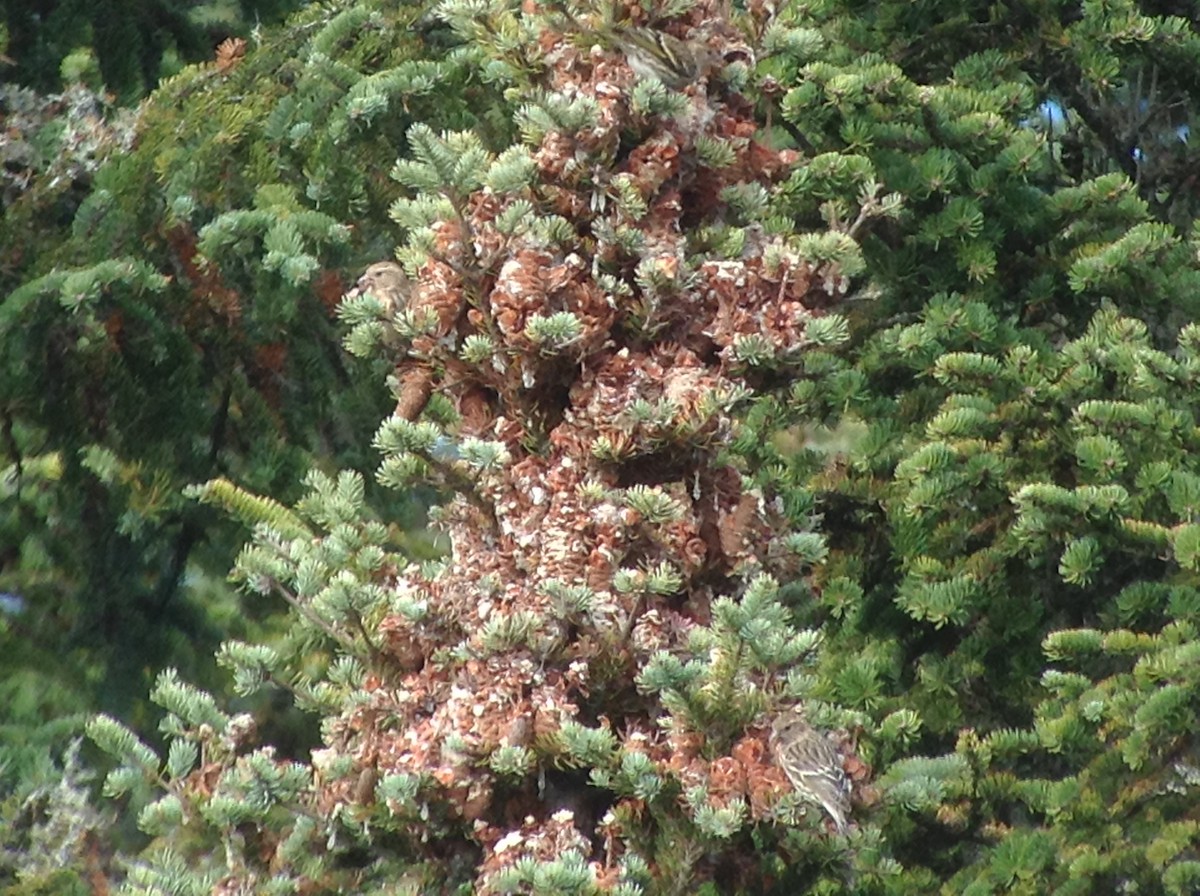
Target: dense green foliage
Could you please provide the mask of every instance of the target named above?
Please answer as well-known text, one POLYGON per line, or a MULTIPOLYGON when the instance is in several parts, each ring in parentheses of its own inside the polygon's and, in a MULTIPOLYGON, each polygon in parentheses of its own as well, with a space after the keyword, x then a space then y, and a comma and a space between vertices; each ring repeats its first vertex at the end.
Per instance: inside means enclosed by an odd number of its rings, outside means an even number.
POLYGON ((11 81, 46 93, 82 80, 94 88, 102 85, 125 100, 139 99, 153 89, 161 78, 176 73, 182 66, 211 57, 215 47, 225 39, 280 22, 284 15, 302 6, 302 0, 61 0, 51 3, 35 3, 24 0, 0 1, 0 49, 5 55, 11 81))
MULTIPOLYGON (((106 106, 82 87, 48 99, 13 87, 14 129, 3 219, 6 299, 0 310, 0 383, 5 461, 0 586, 25 612, 7 617, 0 633, 5 745, 44 743, 34 732, 48 720, 101 707, 134 720, 158 669, 171 663, 213 685, 211 656, 222 638, 271 623, 265 610, 244 614, 221 582, 237 550, 238 530, 182 496, 182 487, 220 474, 281 497, 296 494, 303 472, 314 463, 369 467, 370 433, 387 407, 387 389, 340 354, 333 310, 344 286, 338 267, 383 252, 379 230, 359 225, 360 216, 381 216, 389 197, 382 191, 408 119, 362 112, 346 91, 383 103, 401 88, 416 114, 457 124, 464 104, 429 97, 438 64, 408 62, 414 43, 396 38, 419 13, 359 9, 337 16, 321 10, 301 15, 237 64, 191 67, 163 86, 138 112, 103 116, 106 106)), ((380 499, 400 527, 416 522, 408 495, 380 499)), ((5 769, 14 781, 31 768, 23 757, 5 769)))
MULTIPOLYGON (((1197 891, 1200 566, 1198 155, 1200 16, 1190 3, 820 0, 734 5, 730 32, 707 4, 442 3, 435 12, 343 0, 306 9, 229 64, 187 68, 156 91, 132 127, 77 100, 18 96, 31 121, 21 160, 36 177, 5 182, 2 353, 4 590, 26 609, 0 617, 8 731, 38 734, 31 749, 7 752, 9 848, 33 857, 52 829, 79 844, 101 817, 76 801, 85 777, 62 746, 89 709, 122 715, 151 747, 107 716, 89 732, 119 762, 106 790, 129 801, 151 843, 123 892, 464 892, 1089 893, 1197 891), (557 544, 549 518, 515 549, 503 540, 523 523, 497 495, 549 489, 564 454, 599 479, 579 483, 578 500, 641 525, 612 581, 547 574, 537 547, 557 544), (763 716, 798 698, 839 731, 855 791, 852 832, 837 837, 789 793, 761 750, 763 716), (735 314, 700 325, 703 271, 761 260, 768 272, 796 257, 811 266, 777 282, 780 303, 796 289, 807 310, 801 351, 758 334, 704 350, 735 314), (624 347, 634 366, 679 342, 658 378, 689 400, 677 408, 650 377, 589 452, 568 453, 606 353, 624 347), (612 299, 613 322, 550 303, 504 317, 516 271, 540 251, 612 299), (396 248, 430 306, 396 310, 369 293, 343 303, 351 357, 337 352, 330 311, 357 269, 396 248), (762 503, 724 515, 696 569, 670 551, 690 503, 731 476, 762 503), (401 535, 415 481, 462 496, 439 511, 455 547, 443 563, 421 563, 401 535), (475 740, 455 712, 517 716, 556 674, 570 709, 534 731, 475 740), (445 389, 417 420, 387 420, 385 379, 403 401, 417 363, 445 389), (237 537, 211 505, 256 528, 235 569, 244 605, 215 583, 237 537), (263 695, 290 695, 312 720, 307 735, 278 735, 263 695), (703 88, 684 57, 707 38, 727 63, 703 88), (667 142, 686 161, 652 185, 641 167, 667 142), (129 709, 163 666, 151 696, 168 714, 160 730, 129 709), (616 99, 599 119, 591 92, 609 70, 616 99), (382 453, 381 490, 333 467, 369 470, 382 453), (664 82, 622 80, 646 55, 664 82), (508 581, 487 574, 510 553, 524 558, 508 581), (218 643, 232 689, 203 663, 218 643), (480 405, 520 430, 479 427, 480 405), (733 136, 716 128, 742 118, 759 126, 733 136)), ((81 845, 56 864, 5 859, 0 871, 34 889, 97 872, 81 845)), ((750 277, 741 300, 768 322, 785 313, 758 300, 750 277)))

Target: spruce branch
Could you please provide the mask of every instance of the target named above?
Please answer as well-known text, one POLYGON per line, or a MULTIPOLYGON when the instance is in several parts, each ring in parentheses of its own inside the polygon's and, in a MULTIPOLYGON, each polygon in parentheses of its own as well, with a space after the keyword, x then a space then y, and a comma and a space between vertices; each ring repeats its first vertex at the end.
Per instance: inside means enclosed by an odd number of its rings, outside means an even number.
POLYGON ((314 627, 321 631, 335 643, 339 645, 350 655, 364 658, 357 644, 353 639, 339 631, 329 623, 324 620, 302 601, 289 589, 276 579, 270 582, 270 588, 280 594, 291 607, 314 627))

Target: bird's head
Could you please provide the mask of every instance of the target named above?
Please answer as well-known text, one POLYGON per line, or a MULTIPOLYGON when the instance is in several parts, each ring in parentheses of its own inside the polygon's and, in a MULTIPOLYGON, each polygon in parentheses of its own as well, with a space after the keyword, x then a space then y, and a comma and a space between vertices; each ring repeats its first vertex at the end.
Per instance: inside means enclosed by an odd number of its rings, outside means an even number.
POLYGON ((792 706, 780 709, 772 723, 772 732, 777 737, 785 737, 790 734, 806 728, 810 726, 803 704, 796 704, 792 706))

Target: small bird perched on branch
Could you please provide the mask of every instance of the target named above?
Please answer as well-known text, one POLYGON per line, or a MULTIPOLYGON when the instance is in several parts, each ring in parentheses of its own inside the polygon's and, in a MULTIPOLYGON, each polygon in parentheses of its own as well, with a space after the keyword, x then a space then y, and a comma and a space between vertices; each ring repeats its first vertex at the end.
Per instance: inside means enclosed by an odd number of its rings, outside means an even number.
POLYGON ((705 75, 720 60, 708 47, 698 42, 685 42, 669 34, 646 27, 632 27, 611 31, 611 39, 624 53, 631 69, 641 78, 655 78, 670 88, 679 89, 705 75))
POLYGON ((840 753, 828 733, 814 728, 808 721, 801 706, 781 713, 773 722, 770 741, 777 761, 797 792, 803 797, 820 805, 833 821, 839 834, 847 832, 850 807, 850 783, 843 768, 840 753))
MULTIPOLYGON (((413 295, 413 283, 399 264, 392 261, 383 261, 369 265, 346 295, 347 300, 371 294, 382 306, 387 317, 395 320, 399 314, 409 308, 413 295)), ((395 391, 397 396, 396 415, 410 421, 417 420, 433 393, 433 374, 429 365, 412 358, 401 357, 397 363, 395 391)), ((394 348, 395 344, 384 342, 394 348)))
POLYGON ((714 75, 723 63, 741 59, 753 64, 753 54, 737 32, 730 27, 715 33, 715 20, 691 29, 684 40, 665 31, 666 19, 656 21, 617 19, 619 7, 587 0, 577 3, 560 0, 544 0, 543 7, 563 33, 579 33, 586 40, 596 39, 601 45, 619 50, 636 76, 642 79, 656 79, 669 88, 677 90, 714 75), (580 30, 581 15, 584 25, 580 30))
POLYGON ((351 298, 367 294, 373 295, 384 307, 389 314, 394 314, 406 307, 412 287, 412 283, 400 265, 390 261, 373 263, 367 268, 347 295, 351 298))

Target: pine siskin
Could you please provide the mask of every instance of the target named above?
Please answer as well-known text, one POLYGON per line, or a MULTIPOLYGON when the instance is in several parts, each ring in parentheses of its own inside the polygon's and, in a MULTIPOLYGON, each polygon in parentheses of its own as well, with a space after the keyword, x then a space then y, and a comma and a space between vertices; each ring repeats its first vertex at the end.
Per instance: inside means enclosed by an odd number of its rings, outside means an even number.
POLYGON ((827 733, 814 728, 809 724, 801 708, 797 707, 780 714, 773 723, 770 740, 777 761, 797 792, 803 797, 819 804, 832 819, 839 834, 847 831, 850 806, 850 783, 843 769, 839 752, 827 733))
POLYGON ((369 805, 374 802, 375 791, 379 778, 378 770, 374 766, 368 765, 362 769, 355 784, 352 798, 355 803, 362 805, 369 805))
POLYGON ((403 309, 407 304, 412 284, 402 267, 395 262, 385 261, 370 265, 364 272, 348 295, 350 298, 371 293, 384 307, 388 314, 394 314, 403 309))
POLYGON ((696 41, 685 41, 663 32, 647 27, 630 27, 612 30, 611 39, 625 55, 628 66, 641 78, 658 80, 671 89, 679 89, 707 74, 717 60, 714 53, 705 45, 696 41))

